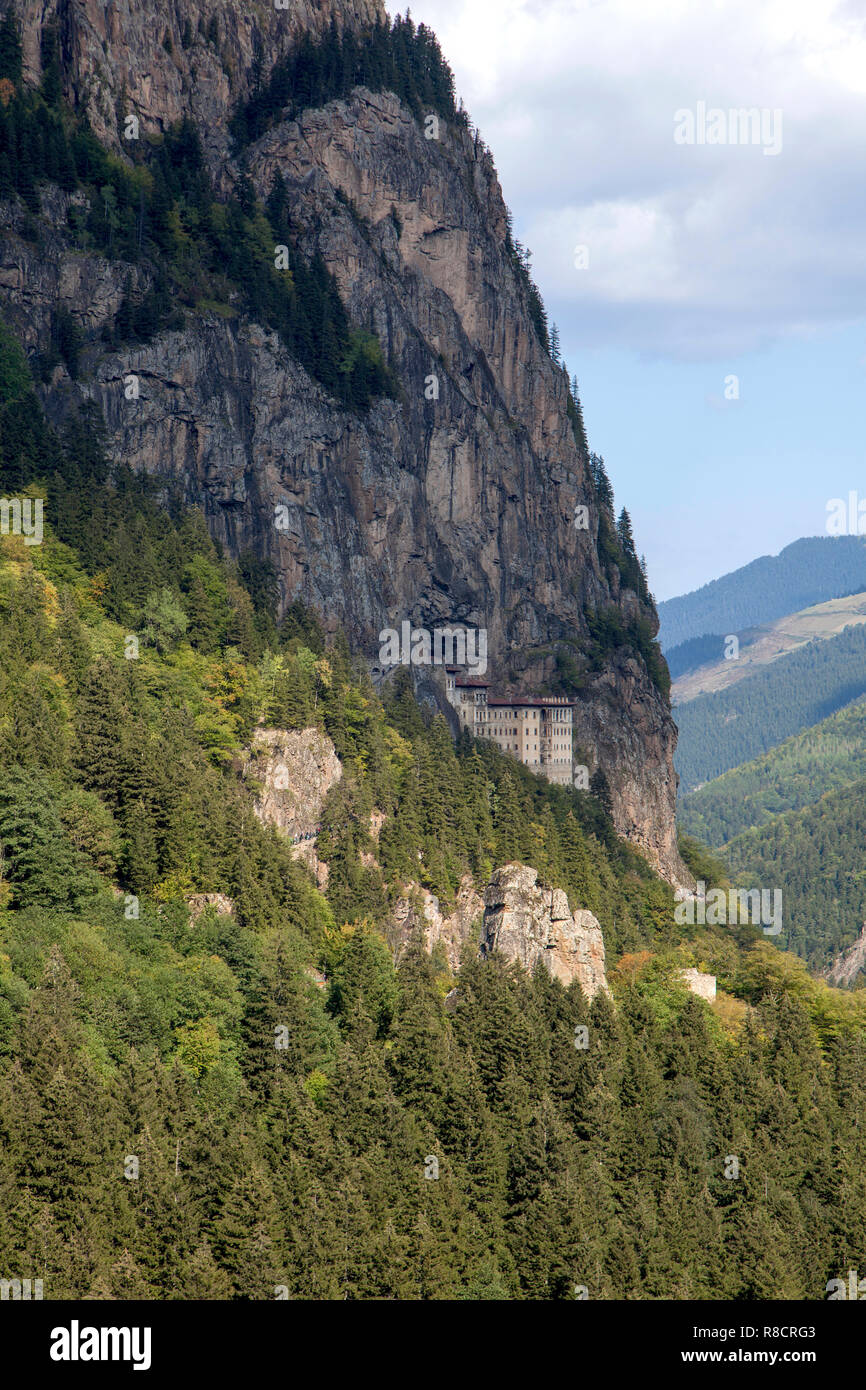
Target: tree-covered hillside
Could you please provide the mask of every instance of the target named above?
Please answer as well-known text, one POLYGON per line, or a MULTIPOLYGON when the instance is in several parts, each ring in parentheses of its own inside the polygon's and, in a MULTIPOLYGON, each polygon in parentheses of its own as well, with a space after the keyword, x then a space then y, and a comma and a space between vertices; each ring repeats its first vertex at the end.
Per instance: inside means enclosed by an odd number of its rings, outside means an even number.
POLYGON ((764 556, 735 571, 709 583, 695 591, 657 604, 661 626, 659 639, 665 652, 689 640, 713 634, 736 634, 830 599, 866 590, 866 539, 856 536, 803 538, 784 548, 777 556, 764 556))
MULTIPOLYGON (((688 640, 668 649, 664 655, 672 680, 677 680, 680 676, 698 669, 706 664, 719 662, 725 658, 727 634, 706 634, 706 635, 688 640)), ((756 640, 759 631, 751 630, 737 634, 741 653, 756 640)))
POLYGON ((784 929, 778 944, 804 958, 813 970, 825 969, 839 952, 853 944, 866 921, 866 874, 863 863, 863 846, 866 839, 866 780, 862 779, 840 789, 828 792, 802 810, 777 815, 761 828, 742 832, 725 847, 724 857, 738 882, 782 889, 784 929))
POLYGON ((760 755, 866 694, 866 625, 851 625, 833 639, 814 641, 716 694, 702 695, 674 709, 679 733, 676 762, 684 793, 760 755))
POLYGON ((734 768, 680 800, 677 819, 687 833, 718 847, 750 828, 763 826, 775 815, 804 808, 829 792, 859 781, 866 770, 866 703, 858 701, 783 743, 764 756, 734 768))
POLYGON ((42 544, 13 533, 0 539, 0 848, 0 1268, 44 1281, 44 1298, 462 1298, 822 1298, 825 1284, 858 1257, 864 1222, 866 1000, 826 988, 756 935, 675 926, 672 893, 614 833, 603 807, 590 796, 541 783, 491 747, 458 744, 398 681, 381 702, 342 641, 326 641, 316 615, 297 607, 275 622, 270 569, 247 556, 234 568, 217 553, 199 518, 102 457, 97 419, 70 417, 57 433, 44 422, 22 354, 7 334, 0 343, 0 489, 45 500, 42 544), (482 886, 492 865, 524 858, 602 921, 614 998, 587 1003, 580 990, 470 951, 456 979, 443 956, 410 939, 396 958, 380 932, 394 896, 410 876, 450 902, 465 871, 482 886), (317 848, 330 873, 323 893, 277 833, 259 822, 238 767, 259 722, 287 728, 317 724, 336 744, 344 774, 327 801, 317 848), (714 970, 724 991, 713 1008, 686 992, 677 974, 685 964, 714 970), (232 911, 189 910, 192 894, 225 894, 232 911), (385 815, 377 843, 367 831, 372 808, 385 815))

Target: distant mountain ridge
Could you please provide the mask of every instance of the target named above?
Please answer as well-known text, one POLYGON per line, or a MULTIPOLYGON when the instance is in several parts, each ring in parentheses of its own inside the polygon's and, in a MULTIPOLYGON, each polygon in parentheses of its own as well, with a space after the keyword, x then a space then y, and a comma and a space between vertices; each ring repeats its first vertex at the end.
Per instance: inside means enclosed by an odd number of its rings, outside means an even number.
POLYGON ((866 876, 863 872, 862 848, 866 834, 866 779, 830 792, 812 805, 774 817, 767 825, 740 834, 726 847, 725 856, 735 881, 741 885, 758 883, 780 888, 783 894, 783 931, 777 941, 781 948, 801 956, 814 971, 827 968, 838 954, 854 944, 866 920, 866 876))
POLYGON ((732 769, 681 799, 677 821, 685 832, 717 848, 746 831, 767 824, 774 816, 803 809, 830 791, 838 790, 864 778, 866 745, 866 702, 860 699, 774 748, 767 754, 732 769))
POLYGON ((857 536, 803 538, 784 548, 777 556, 764 556, 687 594, 657 604, 660 623, 659 641, 666 652, 682 643, 712 634, 730 634, 764 624, 819 603, 866 589, 866 538, 857 536))
POLYGON ((808 537, 787 547, 776 557, 765 556, 699 590, 660 605, 661 639, 675 683, 672 691, 679 734, 676 763, 680 778, 678 822, 682 830, 715 847, 728 867, 733 885, 743 888, 758 884, 782 891, 784 927, 776 945, 801 957, 812 971, 840 971, 836 983, 853 984, 861 969, 861 934, 866 918, 866 879, 862 850, 866 825, 866 628, 863 602, 866 547, 863 537, 808 537), (730 635, 739 638, 739 656, 725 660, 730 635))
POLYGON ((679 738, 676 755, 681 795, 758 756, 866 694, 866 625, 850 626, 833 639, 813 641, 732 686, 712 694, 701 695, 676 709, 679 738))
MULTIPOLYGON (((838 636, 848 627, 866 622, 866 592, 858 593, 830 600, 782 617, 761 628, 746 629, 734 639, 717 638, 717 656, 679 671, 672 687, 672 703, 678 708, 699 696, 715 694, 755 675, 762 669, 815 641, 829 641, 838 636), (733 640, 738 643, 737 649, 732 647, 733 640)), ((668 659, 672 675, 677 656, 699 646, 700 642, 688 642, 673 649, 668 659)))

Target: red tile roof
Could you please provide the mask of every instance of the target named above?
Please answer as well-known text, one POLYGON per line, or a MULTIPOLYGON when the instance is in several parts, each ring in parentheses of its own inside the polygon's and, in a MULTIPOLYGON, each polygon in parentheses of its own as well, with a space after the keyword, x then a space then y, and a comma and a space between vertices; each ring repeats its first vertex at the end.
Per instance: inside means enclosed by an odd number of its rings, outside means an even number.
POLYGON ((504 698, 487 699, 488 707, 497 707, 501 706, 518 708, 529 707, 562 708, 574 708, 576 702, 568 700, 564 697, 515 697, 510 699, 504 698))

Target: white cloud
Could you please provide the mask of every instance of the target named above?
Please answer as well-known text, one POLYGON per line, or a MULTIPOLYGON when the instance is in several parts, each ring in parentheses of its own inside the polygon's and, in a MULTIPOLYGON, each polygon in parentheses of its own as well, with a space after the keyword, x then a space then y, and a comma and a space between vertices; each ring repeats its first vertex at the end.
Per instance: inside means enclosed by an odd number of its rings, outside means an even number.
POLYGON ((535 275, 566 342, 573 336, 585 346, 612 344, 680 358, 727 357, 777 340, 851 321, 866 298, 866 245, 862 233, 866 196, 866 3, 854 0, 600 0, 420 0, 411 12, 436 30, 475 123, 492 149, 521 239, 533 249, 535 275), (783 150, 768 158, 758 146, 676 145, 673 113, 701 101, 709 107, 782 109, 783 150), (589 269, 574 270, 572 250, 579 243, 590 246, 589 269))

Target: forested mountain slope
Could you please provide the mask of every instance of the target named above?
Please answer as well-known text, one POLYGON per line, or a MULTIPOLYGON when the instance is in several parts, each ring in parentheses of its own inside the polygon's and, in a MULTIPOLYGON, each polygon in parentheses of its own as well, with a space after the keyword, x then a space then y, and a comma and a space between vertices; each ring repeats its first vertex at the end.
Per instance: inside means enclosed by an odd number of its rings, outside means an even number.
POLYGON ((432 37, 363 4, 270 6, 154 1, 126 9, 25 1, 0 24, 0 176, 6 328, 0 335, 0 489, 20 506, 0 537, 0 1270, 44 1282, 44 1298, 151 1299, 815 1299, 857 1258, 865 1222, 866 998, 827 987, 751 929, 699 928, 678 924, 670 879, 682 871, 673 838, 672 729, 649 592, 600 459, 587 457, 577 402, 551 349, 525 252, 513 242, 489 156, 460 112, 432 37), (404 677, 373 687, 368 636, 401 609, 414 620, 487 621, 507 670, 581 696, 579 731, 605 773, 593 795, 543 783, 492 747, 458 740, 404 677), (477 895, 498 868, 522 862, 602 925, 611 993, 595 995, 471 945, 457 968, 415 930, 395 930, 394 905, 417 890, 452 908, 467 878, 477 895), (341 764, 314 831, 319 878, 296 860, 296 845, 259 817, 249 745, 268 730, 326 736, 341 764), (680 973, 692 966, 718 979, 712 1004, 688 991, 680 973), (448 139, 424 139, 423 109, 441 116, 448 139), (575 501, 593 504, 590 532, 573 527, 575 501), (440 415, 422 390, 429 373, 440 375, 440 415), (124 145, 127 114, 140 120, 140 144, 124 145))
POLYGON ((672 678, 677 671, 671 693, 674 706, 678 708, 701 694, 711 694, 731 686, 813 641, 828 641, 849 627, 866 622, 866 593, 857 593, 787 615, 763 627, 750 630, 737 639, 737 647, 719 638, 711 658, 686 670, 678 669, 676 661, 671 669, 672 678))
POLYGON ((838 1184, 860 1191, 866 1019, 859 998, 817 984, 755 934, 675 926, 672 893, 617 836, 594 799, 539 782, 489 746, 453 745, 443 724, 423 713, 402 681, 382 706, 342 641, 327 643, 315 615, 296 606, 275 627, 266 569, 221 560, 200 520, 123 470, 107 478, 96 419, 70 420, 58 437, 42 422, 20 354, 4 339, 2 466, 18 487, 30 471, 50 517, 41 546, 11 535, 0 542, 3 905, 0 927, 0 1262, 44 1282, 46 1298, 274 1298, 465 1298, 684 1297, 817 1298, 844 1263, 866 1213, 856 1198, 840 1207, 838 1184), (409 874, 448 901, 467 871, 481 884, 492 866, 519 857, 534 864, 603 922, 614 998, 587 1003, 579 989, 470 952, 455 980, 443 957, 409 937, 395 959, 378 930, 409 874), (327 798, 316 849, 330 870, 324 894, 292 857, 290 844, 257 820, 239 762, 258 720, 288 728, 318 724, 337 746, 344 773, 327 798), (685 991, 677 972, 693 963, 715 972, 725 992, 712 1007, 685 991), (724 1179, 730 1152, 740 1155, 742 1180, 724 1179), (375 844, 367 830, 371 809, 384 817, 375 844), (575 1046, 577 1025, 588 1027, 588 1047, 575 1046))
POLYGON ((812 642, 718 693, 700 696, 677 708, 679 735, 676 763, 681 779, 681 793, 685 793, 735 767, 758 756, 866 694, 866 625, 850 626, 835 638, 812 642))
POLYGON ((92 398, 103 412, 109 461, 152 474, 202 511, 210 532, 236 561, 245 552, 274 566, 278 612, 298 599, 319 611, 329 634, 340 629, 371 666, 378 662, 381 631, 405 621, 428 630, 457 623, 487 632, 490 674, 498 685, 574 694, 577 740, 609 781, 615 823, 672 882, 683 878, 675 837, 674 727, 668 704, 668 674, 654 638, 658 622, 625 512, 617 516, 603 461, 591 458, 568 370, 553 350, 527 251, 515 241, 491 155, 455 97, 453 78, 430 31, 364 0, 274 9, 240 0, 199 0, 179 11, 173 0, 108 11, 99 1, 20 0, 23 56, 8 33, 1 70, 11 90, 0 110, 0 198, 4 197, 0 307, 38 366, 52 420, 92 398), (587 528, 574 524, 578 505, 587 507, 587 528))
POLYGON ((866 541, 858 536, 803 538, 784 548, 777 556, 765 556, 692 592, 658 604, 661 643, 666 651, 692 639, 738 633, 833 598, 866 590, 866 541))
POLYGON ((763 826, 776 814, 800 810, 828 793, 860 780, 866 772, 866 703, 858 701, 776 747, 770 753, 734 768, 681 799, 677 819, 686 832, 713 846, 720 846, 749 828, 763 826))
POLYGON ((866 922, 866 872, 863 865, 863 848, 866 831, 866 778, 827 793, 804 809, 777 815, 761 828, 742 832, 725 847, 724 857, 737 881, 781 888, 784 906, 784 929, 778 943, 802 956, 813 970, 824 970, 839 952, 852 945, 866 922))

